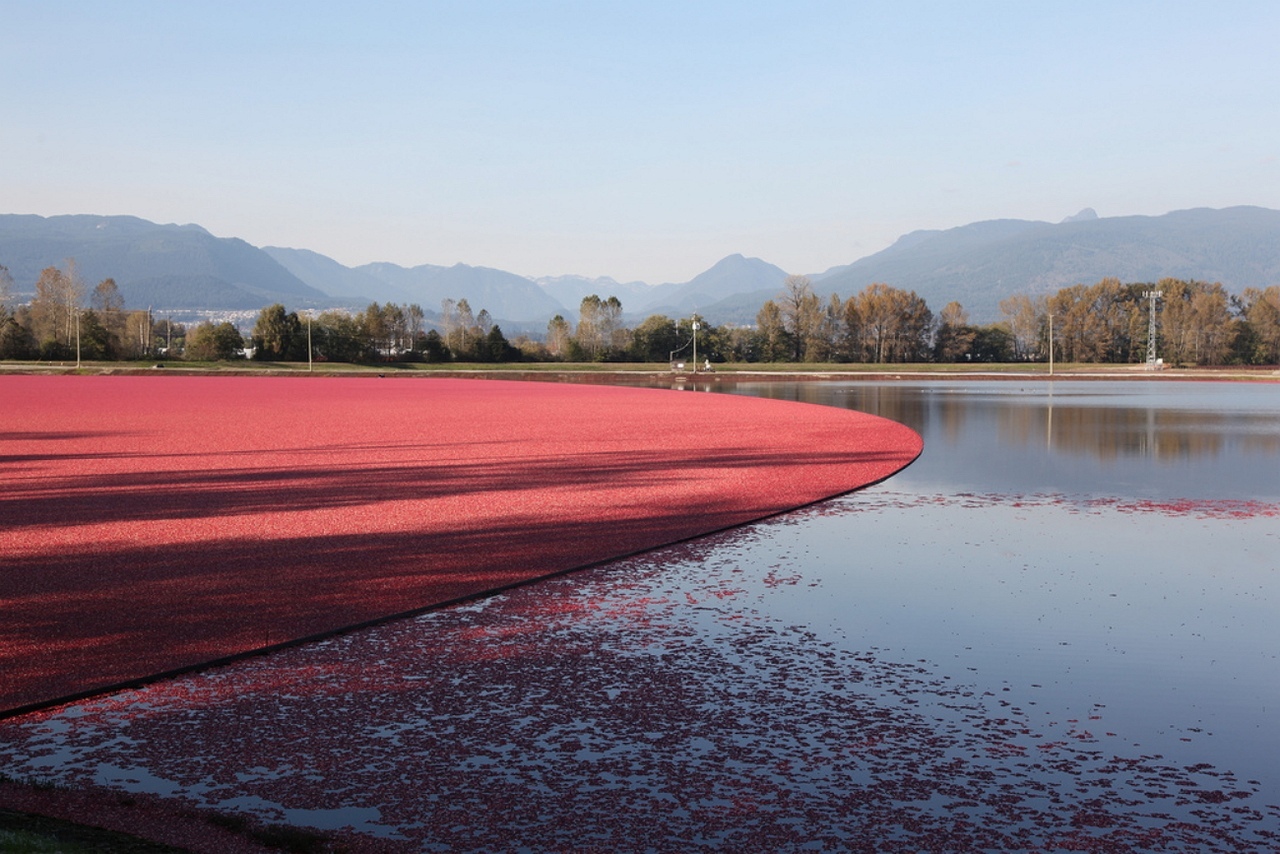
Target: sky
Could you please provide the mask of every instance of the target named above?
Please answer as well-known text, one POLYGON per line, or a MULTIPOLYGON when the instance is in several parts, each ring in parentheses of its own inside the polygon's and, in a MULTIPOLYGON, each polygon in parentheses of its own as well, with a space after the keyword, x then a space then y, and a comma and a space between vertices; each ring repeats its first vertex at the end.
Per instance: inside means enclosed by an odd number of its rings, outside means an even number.
POLYGON ((905 233, 1001 218, 1058 221, 1091 206, 1102 216, 1155 215, 1191 207, 1280 206, 1280 4, 1273 0, 1006 2, 656 0, 391 2, 100 2, 0 0, 0 213, 128 215, 165 223, 190 223, 258 245, 312 249, 350 266, 373 262, 494 267, 529 276, 572 274, 659 283, 687 281, 733 252, 764 259, 792 273, 817 273, 884 249, 905 233))

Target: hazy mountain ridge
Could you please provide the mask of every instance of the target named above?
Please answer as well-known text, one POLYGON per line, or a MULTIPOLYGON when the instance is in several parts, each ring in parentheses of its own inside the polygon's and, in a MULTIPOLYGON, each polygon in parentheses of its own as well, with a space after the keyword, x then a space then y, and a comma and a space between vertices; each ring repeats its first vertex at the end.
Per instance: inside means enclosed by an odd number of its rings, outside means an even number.
POLYGON ((355 301, 375 299, 381 302, 412 302, 411 296, 365 271, 347 267, 328 257, 310 250, 275 247, 263 247, 263 251, 298 278, 330 296, 337 298, 350 298, 355 301))
POLYGON ((327 295, 305 283, 259 249, 237 238, 218 238, 196 225, 159 225, 135 217, 74 215, 45 218, 27 215, 0 215, 0 263, 8 267, 19 294, 31 294, 42 269, 73 258, 88 289, 107 277, 115 279, 129 307, 185 307, 193 303, 210 308, 242 308, 264 300, 306 303, 325 299, 327 295))
POLYGON ((563 306, 550 296, 531 279, 501 270, 458 264, 451 267, 424 265, 408 268, 385 262, 374 262, 354 269, 412 296, 408 301, 418 303, 425 311, 437 313, 445 299, 466 299, 474 312, 486 310, 500 323, 540 320, 543 324, 556 314, 564 312, 563 306))
POLYGON ((621 283, 611 277, 590 277, 574 275, 561 275, 540 277, 533 280, 568 311, 574 311, 581 303, 582 299, 593 294, 606 299, 610 296, 617 296, 627 310, 634 306, 648 302, 656 287, 640 281, 621 283))
POLYGON ((734 254, 723 259, 687 283, 663 285, 654 289, 645 305, 636 308, 644 314, 661 313, 675 315, 691 313, 696 310, 703 312, 722 301, 736 295, 768 289, 779 293, 788 274, 780 268, 757 258, 747 258, 740 254, 734 254))
POLYGON ((999 319, 998 301, 1020 292, 1040 296, 1077 283, 1091 284, 1109 276, 1128 282, 1153 282, 1168 277, 1222 282, 1232 292, 1280 283, 1280 211, 1243 206, 1223 209, 1190 209, 1154 217, 1070 218, 1062 223, 1004 220, 976 223, 943 231, 913 233, 887 249, 816 277, 824 289, 848 296, 877 281, 918 292, 935 311, 953 299, 964 305, 976 323, 999 319))
MULTIPOLYGON (((30 295, 41 269, 74 257, 87 287, 113 276, 130 307, 256 309, 277 301, 293 308, 359 307, 371 301, 419 304, 430 316, 438 313, 442 299, 467 299, 476 313, 485 308, 508 332, 541 330, 555 313, 574 321, 582 296, 618 296, 629 320, 657 313, 684 317, 695 310, 712 323, 752 323, 762 302, 779 294, 787 272, 761 259, 731 254, 688 282, 656 285, 568 275, 533 279, 500 270, 463 264, 448 267, 426 264, 410 268, 382 262, 351 268, 309 249, 257 248, 237 238, 217 238, 197 225, 159 225, 134 217, 0 215, 0 262, 11 270, 19 296, 30 295)), ((1280 283, 1280 211, 1244 206, 1221 209, 1191 209, 1162 215, 1100 218, 1089 208, 1058 223, 1009 219, 982 221, 950 229, 913 231, 878 253, 810 276, 819 295, 853 296, 874 281, 917 292, 936 311, 952 300, 962 303, 976 324, 998 320, 1000 300, 1020 292, 1034 296, 1112 276, 1127 282, 1155 282, 1164 277, 1220 281, 1232 292, 1280 283)))

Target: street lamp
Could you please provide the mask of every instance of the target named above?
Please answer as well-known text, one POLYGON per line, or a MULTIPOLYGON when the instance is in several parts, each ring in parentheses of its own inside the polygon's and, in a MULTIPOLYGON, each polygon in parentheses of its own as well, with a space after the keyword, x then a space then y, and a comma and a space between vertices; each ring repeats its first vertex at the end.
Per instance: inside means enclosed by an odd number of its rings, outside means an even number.
POLYGON ((693 354, 693 367, 695 374, 698 370, 697 353, 697 332, 699 328, 699 323, 695 315, 691 322, 693 334, 693 340, 692 338, 693 348, 692 352, 693 354))
MULTIPOLYGON (((676 349, 669 352, 669 361, 675 370, 675 356, 691 343, 693 344, 693 360, 694 370, 696 373, 697 367, 697 331, 700 326, 696 316, 691 320, 692 332, 693 336, 691 342, 687 342, 676 349)), ((677 319, 674 323, 677 334, 678 334, 681 322, 677 319)))

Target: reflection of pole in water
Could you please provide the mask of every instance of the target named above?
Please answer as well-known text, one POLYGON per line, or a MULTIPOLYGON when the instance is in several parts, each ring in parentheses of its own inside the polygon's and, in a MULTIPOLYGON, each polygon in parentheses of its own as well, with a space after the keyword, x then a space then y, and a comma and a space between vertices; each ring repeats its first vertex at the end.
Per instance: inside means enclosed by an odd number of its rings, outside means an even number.
POLYGON ((1148 456, 1154 458, 1156 454, 1154 408, 1149 407, 1146 412, 1146 439, 1148 456))
POLYGON ((1046 448, 1052 451, 1052 432, 1053 410, 1053 386, 1051 382, 1048 387, 1049 393, 1048 399, 1047 414, 1046 443, 1046 448))

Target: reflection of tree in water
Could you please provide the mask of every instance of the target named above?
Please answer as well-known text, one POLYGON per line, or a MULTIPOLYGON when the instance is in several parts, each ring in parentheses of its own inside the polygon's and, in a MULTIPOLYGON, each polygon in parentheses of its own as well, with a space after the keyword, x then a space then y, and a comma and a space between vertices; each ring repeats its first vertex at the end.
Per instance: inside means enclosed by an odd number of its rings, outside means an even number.
MULTIPOLYGON (((735 391, 752 396, 841 407, 871 414, 898 422, 922 433, 930 420, 932 402, 922 395, 920 387, 888 385, 880 382, 861 384, 841 384, 835 388, 829 382, 781 382, 777 383, 740 384, 735 391)), ((964 422, 963 406, 946 407, 958 425, 964 422)))
POLYGON ((1104 461, 1125 457, 1153 457, 1160 460, 1170 460, 1218 456, 1233 442, 1252 454, 1280 454, 1280 435, 1263 429, 1274 428, 1275 418, 1267 416, 1248 416, 1210 412, 1147 408, 1066 406, 1014 406, 1002 408, 998 417, 1001 441, 1026 445, 1048 445, 1056 451, 1094 457, 1104 461))
POLYGON ((927 436, 939 433, 956 446, 975 420, 992 418, 1002 444, 1047 447, 1059 452, 1095 458, 1102 461, 1144 457, 1167 461, 1214 457, 1232 448, 1251 455, 1280 455, 1280 435, 1274 414, 1175 409, 1152 406, 1094 406, 1073 402, 1054 403, 1051 395, 1016 396, 1007 394, 1001 382, 990 382, 990 391, 1001 399, 995 405, 979 402, 973 386, 944 380, 933 384, 869 382, 780 382, 746 383, 717 390, 773 399, 839 406, 895 420, 927 436))

